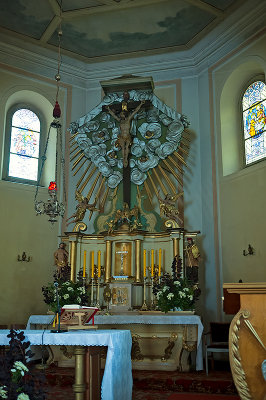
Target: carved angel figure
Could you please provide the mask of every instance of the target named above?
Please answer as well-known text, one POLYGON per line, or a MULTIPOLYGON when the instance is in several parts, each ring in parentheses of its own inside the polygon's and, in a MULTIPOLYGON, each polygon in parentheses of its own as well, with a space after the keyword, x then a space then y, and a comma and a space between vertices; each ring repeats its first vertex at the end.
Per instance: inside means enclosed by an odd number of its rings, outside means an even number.
POLYGON ((89 204, 87 197, 85 197, 77 190, 76 189, 75 195, 75 199, 79 202, 76 207, 76 212, 70 216, 67 220, 68 221, 67 226, 72 223, 75 222, 79 222, 83 220, 85 216, 86 211, 89 210, 93 212, 94 211, 98 211, 100 210, 95 207, 96 205, 96 199, 93 204, 89 204))
POLYGON ((162 198, 158 197, 160 209, 160 215, 176 221, 177 219, 181 220, 179 216, 179 211, 175 208, 175 203, 178 199, 180 197, 183 195, 183 191, 182 193, 176 194, 172 196, 170 194, 166 194, 165 199, 160 199, 162 198))

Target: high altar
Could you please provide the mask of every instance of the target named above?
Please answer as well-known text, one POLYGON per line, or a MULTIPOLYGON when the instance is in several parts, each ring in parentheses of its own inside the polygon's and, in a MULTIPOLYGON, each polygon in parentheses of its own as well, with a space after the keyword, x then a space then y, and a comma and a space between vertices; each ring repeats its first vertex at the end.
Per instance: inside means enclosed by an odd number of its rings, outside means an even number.
MULTIPOLYGON (((154 94, 153 78, 127 76, 101 83, 104 95, 101 103, 87 114, 70 125, 70 148, 73 176, 76 183, 75 198, 78 202, 76 210, 67 220, 67 231, 61 240, 68 246, 72 281, 82 278, 85 285, 89 287, 91 295, 91 304, 99 308, 98 327, 114 327, 117 315, 123 319, 118 325, 131 328, 133 340, 132 358, 136 368, 167 369, 188 369, 186 362, 181 365, 181 358, 200 347, 202 327, 199 317, 193 316, 192 311, 171 313, 172 320, 166 321, 168 316, 158 311, 153 288, 161 281, 163 274, 172 274, 177 267, 179 279, 186 277, 198 284, 198 253, 190 258, 189 251, 197 248, 194 242, 199 232, 189 232, 184 228, 183 175, 189 148, 189 135, 187 118, 169 107, 154 94), (190 320, 174 320, 179 316, 195 318, 190 320), (148 323, 144 322, 147 316, 154 319, 148 323), (135 321, 143 317, 142 325, 135 321)), ((199 361, 196 368, 202 368, 199 361)))

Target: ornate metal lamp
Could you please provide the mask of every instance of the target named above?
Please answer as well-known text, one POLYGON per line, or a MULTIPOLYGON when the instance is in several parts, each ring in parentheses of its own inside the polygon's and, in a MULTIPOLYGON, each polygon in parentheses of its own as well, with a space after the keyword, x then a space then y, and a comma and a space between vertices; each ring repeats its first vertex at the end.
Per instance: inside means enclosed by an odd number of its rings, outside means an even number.
MULTIPOLYGON (((50 125, 45 146, 44 153, 42 157, 42 162, 36 188, 35 199, 35 207, 36 215, 46 214, 49 218, 49 220, 52 224, 57 221, 57 217, 62 216, 60 217, 64 217, 66 197, 65 186, 64 167, 65 163, 63 155, 62 142, 62 133, 60 120, 61 114, 61 110, 58 101, 59 87, 59 83, 61 79, 60 73, 61 59, 61 40, 62 34, 61 23, 58 32, 58 64, 57 73, 55 76, 56 84, 57 88, 55 105, 53 111, 53 115, 54 119, 50 125), (47 157, 46 156, 47 149, 50 136, 51 128, 56 129, 56 158, 55 179, 51 181, 48 187, 48 191, 49 197, 46 202, 37 200, 38 192, 42 175, 43 168, 47 157), (64 202, 59 202, 57 198, 57 185, 56 181, 58 181, 58 161, 59 155, 61 158, 61 170, 63 173, 63 192, 64 202)), ((61 3, 61 9, 62 7, 62 1, 61 3)))

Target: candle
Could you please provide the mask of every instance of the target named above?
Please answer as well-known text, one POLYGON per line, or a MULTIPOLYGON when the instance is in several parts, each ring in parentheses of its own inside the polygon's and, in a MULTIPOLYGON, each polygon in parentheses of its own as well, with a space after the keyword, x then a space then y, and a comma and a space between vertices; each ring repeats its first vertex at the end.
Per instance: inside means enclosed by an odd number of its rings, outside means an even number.
POLYGON ((144 248, 143 255, 143 277, 146 277, 146 251, 144 248))
POLYGON ((56 325, 58 325, 59 321, 59 317, 57 312, 56 317, 56 325))
POLYGON ((162 254, 162 250, 160 247, 159 252, 159 262, 158 275, 161 276, 161 264, 162 254))
POLYGON ((94 277, 94 251, 92 251, 91 254, 91 273, 93 279, 94 277))
POLYGON ((54 318, 52 327, 55 328, 56 324, 56 315, 54 318))
POLYGON ((100 279, 101 275, 101 252, 99 249, 98 254, 98 276, 100 279))
POLYGON ((86 277, 86 251, 84 251, 83 267, 83 277, 86 277))
POLYGON ((151 252, 151 277, 155 276, 154 275, 154 249, 152 249, 151 252))

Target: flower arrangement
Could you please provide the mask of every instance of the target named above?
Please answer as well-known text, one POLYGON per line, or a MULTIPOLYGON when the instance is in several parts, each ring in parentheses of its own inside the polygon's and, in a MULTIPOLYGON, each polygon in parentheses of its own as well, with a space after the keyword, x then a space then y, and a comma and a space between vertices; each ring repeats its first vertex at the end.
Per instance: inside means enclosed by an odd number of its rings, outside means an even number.
POLYGON ((15 330, 11 329, 8 337, 10 338, 9 349, 4 356, 0 358, 0 399, 17 400, 45 400, 45 395, 40 384, 44 381, 41 377, 37 378, 36 376, 33 377, 27 365, 27 359, 31 357, 32 353, 29 349, 30 343, 25 341, 25 337, 23 332, 16 332, 15 330))
MULTIPOLYGON (((67 304, 76 304, 86 306, 88 306, 90 298, 87 286, 80 282, 65 281, 65 282, 58 280, 58 289, 59 306, 60 308, 67 304)), ((58 311, 58 307, 56 291, 54 284, 50 284, 47 286, 43 286, 42 290, 44 298, 44 302, 49 305, 50 309, 55 312, 58 311)))
POLYGON ((194 310, 195 306, 195 303, 199 296, 201 292, 197 284, 195 284, 187 279, 181 277, 182 261, 180 257, 175 256, 172 265, 172 275, 168 273, 164 273, 160 281, 155 284, 153 289, 153 293, 155 294, 157 302, 157 308, 162 311, 166 313, 171 310, 185 311, 190 310, 194 310))

